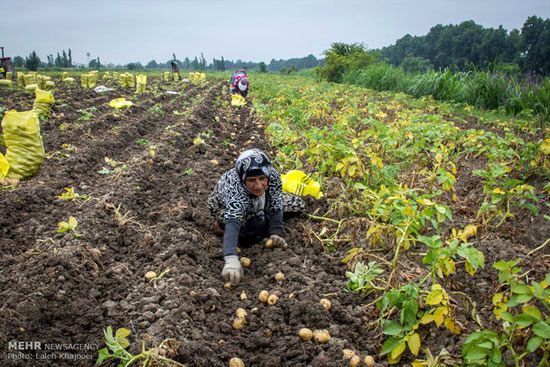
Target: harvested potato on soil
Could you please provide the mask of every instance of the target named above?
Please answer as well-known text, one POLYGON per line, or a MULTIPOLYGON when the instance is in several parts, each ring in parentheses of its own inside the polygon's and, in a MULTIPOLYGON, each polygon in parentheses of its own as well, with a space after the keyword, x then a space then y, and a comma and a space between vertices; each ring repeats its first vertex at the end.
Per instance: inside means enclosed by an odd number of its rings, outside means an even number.
POLYGON ((237 330, 239 330, 243 329, 244 325, 246 324, 246 320, 244 318, 236 317, 233 321, 233 328, 237 330))
POLYGON ((246 257, 242 257, 241 256, 240 261, 243 267, 249 267, 251 262, 252 261, 248 258, 246 257))
POLYGON ((267 248, 271 248, 273 245, 273 241, 272 239, 268 239, 265 244, 266 249, 267 248))
POLYGON ((224 284, 224 288, 228 290, 232 290, 233 288, 233 286, 231 282, 227 282, 224 284))
POLYGON ((343 354, 343 359, 350 359, 356 355, 354 351, 350 349, 344 349, 342 350, 343 354))
POLYGON ((364 364, 369 367, 373 367, 375 363, 374 358, 372 356, 368 355, 364 357, 364 364))
POLYGON ((361 360, 359 356, 356 355, 351 358, 349 363, 350 365, 350 367, 357 367, 361 362, 361 360))
POLYGON ((276 304, 278 302, 278 298, 277 295, 273 294, 268 297, 267 303, 272 306, 276 304))
POLYGON ((247 296, 245 291, 242 291, 240 297, 240 299, 244 301, 245 300, 247 300, 247 296))
POLYGON ((229 362, 229 367, 243 367, 245 366, 243 361, 239 358, 235 357, 233 359, 232 357, 230 361, 229 362))
POLYGON ((313 336, 316 341, 320 343, 327 343, 330 339, 331 337, 329 332, 327 331, 329 330, 316 330, 313 332, 313 336))
POLYGON ((268 301, 269 296, 269 292, 265 290, 264 290, 259 293, 259 300, 264 303, 267 303, 268 301))
POLYGON ((331 302, 327 299, 324 298, 320 300, 320 303, 324 306, 326 310, 330 310, 332 305, 331 306, 331 302))
POLYGON ((246 310, 242 308, 238 308, 236 311, 236 317, 239 318, 245 318, 247 316, 247 312, 246 310))
POLYGON ((313 335, 312 331, 310 329, 306 328, 303 328, 299 330, 298 334, 301 339, 305 341, 308 341, 312 339, 313 335))
POLYGON ((285 275, 281 272, 279 272, 275 275, 275 279, 278 281, 281 281, 285 279, 285 275))
POLYGON ((145 277, 148 281, 152 280, 152 279, 157 277, 157 274, 156 273, 152 271, 149 271, 145 273, 145 277))

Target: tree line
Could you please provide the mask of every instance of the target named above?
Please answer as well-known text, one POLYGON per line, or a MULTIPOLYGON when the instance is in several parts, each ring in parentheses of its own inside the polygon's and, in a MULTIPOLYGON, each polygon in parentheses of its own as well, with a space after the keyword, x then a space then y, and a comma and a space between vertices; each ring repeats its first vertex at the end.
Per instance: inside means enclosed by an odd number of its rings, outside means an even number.
POLYGON ((535 16, 529 16, 520 30, 514 29, 509 32, 501 26, 497 29, 491 28, 485 28, 471 20, 455 25, 450 24, 445 26, 439 24, 431 28, 428 34, 421 36, 412 36, 408 34, 401 38, 393 45, 377 50, 389 63, 395 66, 402 66, 406 71, 421 72, 431 69, 440 70, 450 67, 464 72, 473 68, 484 69, 491 65, 504 64, 515 66, 522 72, 529 72, 545 76, 550 74, 550 19, 545 19, 535 16))

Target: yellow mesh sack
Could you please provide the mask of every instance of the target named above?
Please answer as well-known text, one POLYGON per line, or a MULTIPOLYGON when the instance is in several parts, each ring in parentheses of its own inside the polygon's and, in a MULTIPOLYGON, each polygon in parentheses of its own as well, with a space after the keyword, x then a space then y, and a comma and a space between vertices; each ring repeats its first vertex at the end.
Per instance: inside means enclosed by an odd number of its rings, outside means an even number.
POLYGON ((40 167, 44 158, 44 148, 42 138, 40 134, 40 128, 39 121, 32 111, 18 112, 13 110, 6 112, 1 124, 4 134, 4 138, 6 146, 6 153, 5 157, 9 164, 9 170, 7 176, 19 179, 32 176, 40 167))
POLYGON ((49 80, 47 81, 46 82, 46 89, 54 89, 55 87, 55 82, 50 80, 49 80))
POLYGON ((314 196, 317 200, 324 196, 320 189, 319 183, 313 180, 307 175, 303 172, 298 170, 293 170, 285 174, 281 175, 283 192, 292 193, 301 196, 309 195, 314 196))
POLYGON ((25 85, 25 76, 23 72, 17 72, 17 77, 18 85, 22 87, 26 86, 25 85))
POLYGON ((36 84, 36 75, 34 74, 30 74, 30 73, 28 74, 24 74, 24 84, 25 86, 33 84, 36 84))
POLYGON ((10 80, 11 82, 12 76, 12 72, 8 71, 6 73, 6 79, 10 80))
POLYGON ((61 80, 64 81, 68 76, 69 75, 68 72, 66 72, 66 71, 62 73, 62 75, 61 80))
POLYGON ((0 153, 0 179, 1 179, 5 178, 9 170, 10 165, 9 163, 2 153, 0 153))
POLYGON ((169 71, 165 71, 163 74, 163 80, 166 81, 170 81, 170 73, 169 71))
POLYGON ((136 76, 136 84, 137 82, 136 92, 134 93, 139 94, 144 93, 146 89, 146 75, 142 74, 140 74, 136 76))
POLYGON ((25 91, 28 92, 34 92, 38 86, 36 85, 38 84, 30 84, 25 86, 25 91))
POLYGON ((127 108, 133 105, 134 104, 130 101, 126 101, 125 98, 117 98, 112 100, 111 100, 109 104, 111 108, 120 109, 127 108))
POLYGON ((37 88, 35 91, 35 100, 33 106, 33 111, 37 117, 46 119, 50 117, 51 109, 55 101, 55 100, 51 92, 37 88))
POLYGON ((173 79, 174 81, 178 81, 179 79, 179 74, 177 73, 173 73, 173 79))
POLYGON ((127 73, 127 77, 126 75, 127 81, 127 86, 132 88, 135 87, 135 79, 133 74, 127 73))
POLYGON ((88 86, 88 74, 82 74, 81 77, 81 85, 83 88, 87 88, 88 86))
POLYGON ((233 106, 237 106, 237 107, 245 105, 246 103, 245 98, 238 94, 233 94, 232 97, 231 105, 233 106))
POLYGON ((97 79, 97 73, 90 72, 88 75, 88 87, 90 88, 94 88, 96 87, 97 79))
POLYGON ((7 79, 0 79, 0 86, 9 87, 11 87, 13 84, 11 80, 7 79))
POLYGON ((42 89, 46 89, 46 80, 44 76, 39 74, 38 74, 36 78, 37 78, 37 84, 38 88, 42 89))
POLYGON ((75 79, 72 77, 66 77, 63 81, 66 85, 71 84, 72 84, 76 83, 75 79))

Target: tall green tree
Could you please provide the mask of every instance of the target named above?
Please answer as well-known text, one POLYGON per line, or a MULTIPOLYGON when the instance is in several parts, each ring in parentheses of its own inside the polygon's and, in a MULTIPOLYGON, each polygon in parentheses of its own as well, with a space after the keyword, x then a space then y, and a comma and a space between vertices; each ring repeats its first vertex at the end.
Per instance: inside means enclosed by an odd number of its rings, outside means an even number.
POLYGON ((357 43, 352 44, 340 43, 333 43, 330 49, 324 51, 325 59, 325 66, 316 68, 316 72, 321 78, 331 82, 341 82, 344 72, 351 70, 357 70, 378 63, 380 59, 376 53, 367 51, 365 45, 357 43))
POLYGON ((32 71, 36 71, 37 70, 39 65, 40 65, 40 59, 37 55, 35 51, 32 51, 30 55, 25 59, 25 66, 28 70, 32 71))
POLYGON ((533 71, 545 75, 550 75, 550 19, 542 20, 544 19, 534 16, 530 16, 524 24, 521 30, 522 46, 522 50, 525 56, 523 66, 525 71, 533 71))

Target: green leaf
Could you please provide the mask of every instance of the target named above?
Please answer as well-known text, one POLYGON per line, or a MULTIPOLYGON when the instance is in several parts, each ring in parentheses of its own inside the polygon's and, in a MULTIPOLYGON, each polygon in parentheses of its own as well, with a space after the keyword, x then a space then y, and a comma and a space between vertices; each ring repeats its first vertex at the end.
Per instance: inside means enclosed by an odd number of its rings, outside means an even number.
POLYGON ((394 338, 387 339, 384 343, 381 349, 380 354, 380 355, 384 355, 390 352, 395 349, 395 348, 402 340, 401 338, 397 338, 393 337, 394 338))
POLYGON ((507 303, 508 308, 509 307, 515 307, 515 306, 529 302, 533 297, 532 295, 522 294, 514 294, 509 300, 507 303))
POLYGON ((467 361, 482 360, 486 359, 488 356, 491 350, 477 347, 472 347, 474 348, 469 349, 467 353, 464 357, 467 361))
POLYGON ((542 344, 544 340, 540 337, 536 336, 528 340, 526 348, 529 352, 534 353, 542 344))
POLYGON ((398 334, 403 331, 403 326, 395 322, 389 322, 384 328, 383 332, 384 334, 393 336, 398 334))
POLYGON ((502 312, 501 314, 501 318, 505 321, 509 322, 510 323, 515 323, 516 321, 515 317, 510 313, 508 312, 502 312))
POLYGON ((542 299, 544 298, 544 289, 540 283, 536 282, 533 281, 531 284, 532 285, 535 297, 542 299))
POLYGON ((533 306, 524 306, 523 308, 522 306, 522 311, 526 314, 534 317, 539 320, 543 319, 542 318, 542 315, 540 311, 537 307, 533 306))
POLYGON ((550 326, 546 323, 542 321, 539 321, 534 325, 532 329, 534 334, 542 338, 549 339, 550 339, 550 326))
POLYGON ((490 357, 491 360, 496 363, 500 363, 502 360, 502 354, 499 349, 495 348, 493 349, 492 349, 490 357))
POLYGON ((101 364, 106 360, 115 356, 110 355, 107 348, 104 348, 98 351, 98 358, 96 362, 96 365, 100 365, 101 364))
POLYGON ((523 313, 518 316, 516 320, 518 325, 521 327, 525 327, 529 326, 535 322, 539 321, 538 320, 536 317, 529 315, 523 313))
POLYGON ((531 292, 529 286, 520 284, 512 284, 510 288, 513 294, 530 294, 531 292))

